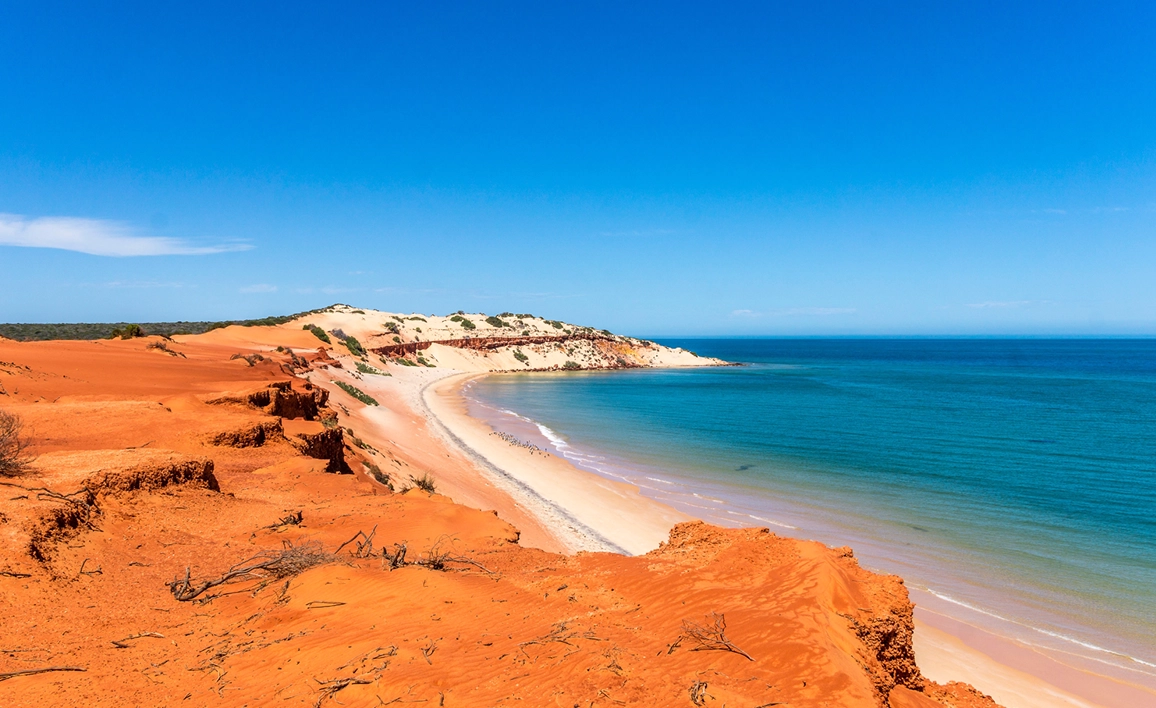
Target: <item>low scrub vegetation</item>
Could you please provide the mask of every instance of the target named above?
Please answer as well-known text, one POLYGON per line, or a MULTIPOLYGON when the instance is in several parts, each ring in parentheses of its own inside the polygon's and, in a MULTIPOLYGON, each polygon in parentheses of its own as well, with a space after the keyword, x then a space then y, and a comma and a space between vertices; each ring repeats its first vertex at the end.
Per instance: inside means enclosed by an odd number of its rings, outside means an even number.
POLYGON ((301 329, 309 331, 322 341, 332 345, 332 341, 327 333, 320 327, 314 324, 305 324, 301 329))
POLYGON ((436 492, 436 483, 428 473, 419 478, 418 478, 411 475, 409 478, 413 485, 411 488, 415 487, 432 494, 436 492))
POLYGON ((577 363, 568 359, 563 365, 563 370, 578 370, 582 367, 577 363))
POLYGON ((146 336, 145 332, 138 324, 129 324, 121 328, 114 329, 109 337, 113 339, 118 338, 125 340, 146 336))
MULTIPOLYGON (((118 322, 114 323, 59 323, 37 324, 0 324, 0 336, 19 341, 69 340, 91 340, 112 338, 114 331, 126 328, 130 323, 118 322)), ((329 310, 329 308, 287 315, 247 320, 215 321, 187 321, 144 323, 137 325, 146 332, 154 335, 199 334, 229 326, 275 326, 306 316, 329 310)))
POLYGON ((349 350, 354 356, 361 357, 365 357, 365 350, 359 341, 354 336, 346 336, 341 341, 349 350))
POLYGON ((528 362, 529 357, 520 350, 514 350, 513 354, 516 359, 521 362, 524 363, 528 362))
POLYGON ((506 322, 498 317, 494 316, 490 316, 486 318, 485 322, 490 325, 497 328, 504 328, 512 326, 506 322))
POLYGON ((378 406, 379 404, 375 399, 359 389, 351 385, 341 381, 334 381, 335 384, 352 397, 367 405, 378 406))
POLYGON ((476 325, 470 320, 459 314, 457 314, 450 318, 451 321, 459 323, 465 330, 472 330, 476 329, 476 325))
POLYGON ((383 376, 390 376, 390 374, 380 370, 364 362, 358 361, 356 364, 356 368, 359 373, 383 376))

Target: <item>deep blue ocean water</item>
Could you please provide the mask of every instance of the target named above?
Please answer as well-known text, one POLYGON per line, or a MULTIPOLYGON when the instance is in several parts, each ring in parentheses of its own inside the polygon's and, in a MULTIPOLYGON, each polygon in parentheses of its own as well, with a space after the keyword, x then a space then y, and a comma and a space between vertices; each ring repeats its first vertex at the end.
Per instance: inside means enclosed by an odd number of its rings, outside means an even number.
POLYGON ((661 342, 747 365, 739 367, 491 376, 474 384, 467 394, 490 412, 491 423, 527 438, 539 432, 543 443, 583 466, 636 483, 648 494, 717 524, 768 525, 778 533, 852 546, 865 566, 902 575, 911 587, 931 592, 960 608, 971 607, 997 631, 1028 641, 1152 671, 1156 666, 1156 340, 1018 339, 704 339, 661 342))

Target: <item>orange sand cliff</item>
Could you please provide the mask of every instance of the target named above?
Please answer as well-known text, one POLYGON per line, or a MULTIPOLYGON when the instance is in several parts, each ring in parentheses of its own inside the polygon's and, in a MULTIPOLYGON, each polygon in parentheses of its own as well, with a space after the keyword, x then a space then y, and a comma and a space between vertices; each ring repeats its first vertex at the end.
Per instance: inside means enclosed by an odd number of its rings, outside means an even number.
POLYGON ((466 459, 435 437, 397 401, 383 401, 378 415, 398 418, 388 441, 358 434, 360 403, 291 376, 305 369, 271 344, 293 347, 314 368, 329 365, 307 336, 286 327, 234 331, 157 345, 159 337, 124 341, 18 343, 0 339, 0 408, 20 415, 34 438, 36 460, 22 477, 0 479, 0 706, 300 705, 561 706, 994 706, 991 700, 962 683, 941 686, 922 679, 912 651, 912 607, 901 579, 860 569, 850 550, 778 537, 765 529, 727 530, 692 521, 675 526, 663 547, 638 557, 593 552, 568 555, 519 545, 520 527, 540 547, 551 548, 548 529, 480 482, 466 459), (396 494, 366 474, 370 463, 400 482, 428 471, 456 498, 488 512, 416 489, 396 494), (250 572, 197 591, 248 560, 250 572), (264 360, 230 358, 258 350, 264 360), (82 669, 12 675, 43 668, 82 669))

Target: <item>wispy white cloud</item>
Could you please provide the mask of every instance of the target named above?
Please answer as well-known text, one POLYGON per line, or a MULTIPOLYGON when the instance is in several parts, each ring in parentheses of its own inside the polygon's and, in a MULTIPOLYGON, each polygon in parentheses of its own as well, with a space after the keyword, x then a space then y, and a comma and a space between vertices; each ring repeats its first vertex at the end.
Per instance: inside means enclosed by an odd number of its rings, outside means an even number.
POLYGON ((748 317, 752 318, 760 317, 795 316, 827 316, 853 314, 857 312, 857 308, 808 307, 798 307, 796 308, 787 308, 762 311, 756 311, 748 309, 740 309, 732 311, 731 317, 748 317))
POLYGON ((140 235, 129 225, 114 221, 68 217, 43 217, 31 219, 18 215, 0 213, 0 245, 67 250, 94 255, 118 257, 178 255, 205 255, 252 249, 249 244, 228 244, 208 246, 197 246, 175 238, 140 235))
POLYGON ((240 293, 272 293, 278 290, 277 286, 268 284, 255 284, 240 288, 240 293))
POLYGON ((1025 300, 1019 300, 1017 301, 989 301, 967 304, 966 307, 977 309, 985 309, 992 308, 1001 309, 1025 307, 1037 304, 1044 304, 1049 301, 1025 300))

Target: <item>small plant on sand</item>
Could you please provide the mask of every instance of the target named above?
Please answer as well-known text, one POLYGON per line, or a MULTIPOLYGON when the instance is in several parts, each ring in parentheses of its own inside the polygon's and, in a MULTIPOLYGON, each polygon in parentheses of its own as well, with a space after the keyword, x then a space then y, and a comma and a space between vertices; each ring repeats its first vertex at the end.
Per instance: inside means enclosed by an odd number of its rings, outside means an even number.
POLYGON ((386 322, 384 325, 384 329, 388 332, 394 334, 400 334, 400 329, 397 323, 393 322, 386 322))
POLYGON ((470 320, 466 318, 459 314, 450 317, 451 321, 459 323, 464 329, 471 330, 476 329, 476 325, 470 320))
POLYGON ((516 359, 521 362, 524 363, 528 362, 529 357, 520 350, 514 350, 513 354, 516 359))
POLYGON ((414 487, 421 489, 426 492, 432 494, 436 492, 436 485, 433 479, 428 473, 419 478, 417 478, 411 475, 409 478, 414 487))
POLYGON ((365 354, 365 350, 357 339, 352 336, 348 336, 342 339, 342 342, 354 356, 363 357, 365 354))
POLYGON ((359 373, 383 376, 390 376, 389 373, 382 371, 371 365, 358 361, 356 364, 356 368, 359 373))
POLYGON ((319 326, 312 324, 303 325, 303 329, 309 331, 319 339, 326 343, 332 344, 332 341, 327 333, 319 326))
POLYGON ((490 325, 494 327, 500 328, 511 327, 508 323, 498 317, 494 316, 491 316, 486 318, 485 322, 490 325))
POLYGON ((563 365, 563 370, 578 370, 582 367, 577 363, 568 359, 563 365))
POLYGON ((378 482, 389 488, 391 491, 394 490, 393 484, 388 475, 380 469, 377 465, 372 462, 367 461, 362 463, 367 473, 378 482))
POLYGON ((419 354, 415 356, 419 364, 428 368, 436 368, 436 365, 431 363, 419 354))
POLYGON ((27 452, 30 442, 29 438, 24 435, 22 419, 17 415, 0 410, 0 477, 15 476, 21 473, 26 469, 29 459, 27 452))
POLYGON ((359 401, 367 405, 378 406, 378 402, 373 398, 359 389, 342 381, 332 381, 339 387, 348 394, 359 401))
POLYGON ((144 331, 138 324, 129 324, 122 328, 114 329, 110 337, 114 339, 119 337, 120 339, 125 340, 147 336, 144 331))
POLYGON ((547 323, 554 327, 556 329, 563 329, 563 325, 561 322, 557 321, 547 321, 547 323))

